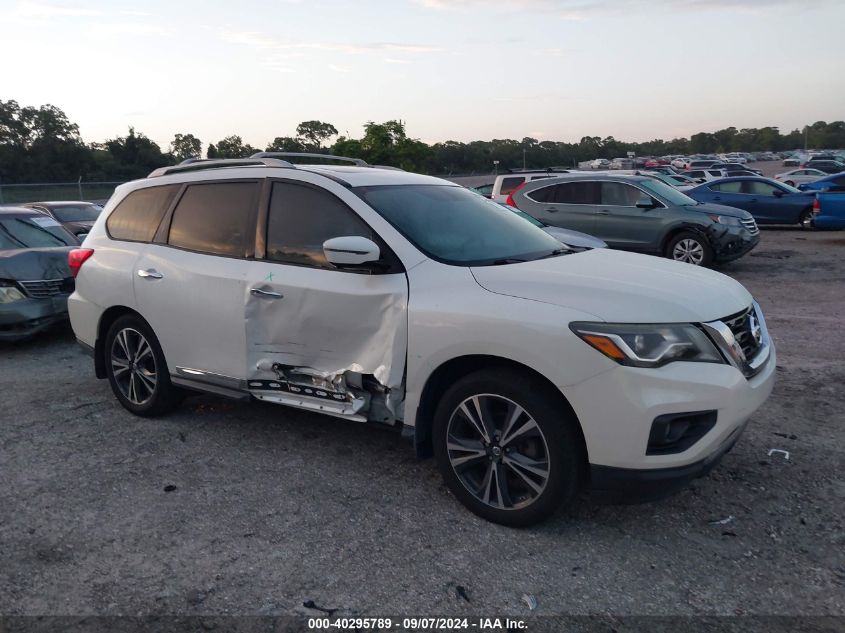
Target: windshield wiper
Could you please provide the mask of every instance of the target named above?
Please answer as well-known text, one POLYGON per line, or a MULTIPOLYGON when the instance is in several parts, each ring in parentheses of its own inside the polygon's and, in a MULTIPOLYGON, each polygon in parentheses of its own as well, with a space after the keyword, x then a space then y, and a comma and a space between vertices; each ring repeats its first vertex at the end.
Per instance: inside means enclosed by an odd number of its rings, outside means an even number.
POLYGON ((517 263, 523 263, 529 260, 518 258, 502 258, 493 261, 492 264, 495 265, 501 265, 517 263))
POLYGON ((556 249, 549 253, 536 258, 532 261, 554 257, 572 252, 569 248, 560 248, 556 249))

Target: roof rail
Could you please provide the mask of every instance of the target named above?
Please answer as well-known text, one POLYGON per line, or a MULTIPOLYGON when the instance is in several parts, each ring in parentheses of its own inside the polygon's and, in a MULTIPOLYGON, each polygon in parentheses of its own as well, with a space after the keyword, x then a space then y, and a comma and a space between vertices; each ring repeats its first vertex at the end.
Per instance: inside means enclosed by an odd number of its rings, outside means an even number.
POLYGON ((254 159, 267 158, 281 158, 285 157, 294 158, 318 158, 322 159, 349 162, 362 167, 369 167, 370 165, 362 159, 331 155, 332 154, 291 152, 275 152, 268 151, 264 152, 257 152, 250 157, 254 159))
POLYGON ((567 173, 572 170, 571 168, 557 167, 549 167, 545 168, 508 168, 506 173, 511 173, 515 174, 520 173, 549 173, 554 172, 567 173))
POLYGON ((289 168, 296 168, 293 164, 287 161, 270 158, 245 158, 241 159, 188 159, 177 165, 158 168, 149 174, 148 178, 163 176, 168 174, 209 169, 254 166, 276 167, 289 168))

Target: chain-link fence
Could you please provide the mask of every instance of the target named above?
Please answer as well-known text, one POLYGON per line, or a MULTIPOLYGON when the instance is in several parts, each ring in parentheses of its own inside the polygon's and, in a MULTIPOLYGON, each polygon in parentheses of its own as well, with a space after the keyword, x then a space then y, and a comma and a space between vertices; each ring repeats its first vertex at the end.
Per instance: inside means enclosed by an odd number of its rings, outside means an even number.
POLYGON ((0 183, 0 204, 20 204, 29 202, 67 200, 101 202, 105 202, 112 194, 116 186, 123 182, 86 182, 81 181, 66 183, 43 183, 9 184, 0 183))

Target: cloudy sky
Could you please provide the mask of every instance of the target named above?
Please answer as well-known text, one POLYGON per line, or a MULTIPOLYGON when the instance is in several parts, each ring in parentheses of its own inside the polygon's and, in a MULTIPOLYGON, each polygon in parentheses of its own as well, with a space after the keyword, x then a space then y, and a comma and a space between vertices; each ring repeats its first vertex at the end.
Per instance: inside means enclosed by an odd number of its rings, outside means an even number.
POLYGON ((275 136, 293 135, 298 121, 322 119, 357 138, 365 121, 405 120, 410 135, 428 141, 531 137, 569 142, 590 134, 632 140, 672 137, 727 127, 779 126, 786 131, 812 121, 845 119, 845 0, 238 0, 125 1, 121 0, 0 1, 0 54, 0 99, 14 99, 24 105, 56 104, 78 123, 87 142, 123 135, 130 124, 166 147, 175 132, 195 134, 208 143, 237 132, 250 144, 263 147, 275 136))

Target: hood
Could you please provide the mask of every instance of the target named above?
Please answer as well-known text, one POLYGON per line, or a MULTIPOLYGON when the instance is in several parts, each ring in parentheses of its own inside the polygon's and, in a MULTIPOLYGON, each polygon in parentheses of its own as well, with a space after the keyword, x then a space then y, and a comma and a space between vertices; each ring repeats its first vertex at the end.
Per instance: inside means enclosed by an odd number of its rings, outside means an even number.
POLYGON ((71 276, 68 264, 68 254, 73 247, 55 247, 47 248, 8 250, 0 250, 0 279, 20 280, 24 281, 50 279, 64 279, 71 276))
POLYGON ((734 207, 719 204, 709 203, 704 203, 696 205, 691 205, 684 207, 687 209, 707 214, 717 215, 721 215, 743 219, 751 219, 753 216, 747 211, 734 207))
POLYGON ((725 275, 703 268, 657 257, 604 249, 590 251, 528 262, 497 266, 472 267, 472 272, 478 284, 491 292, 557 305, 593 314, 607 322, 640 323, 701 322, 714 320, 737 313, 751 305, 752 297, 742 285, 725 275))
POLYGON ((577 248, 606 248, 607 244, 603 241, 590 235, 576 231, 550 226, 546 226, 542 229, 563 244, 577 248))

